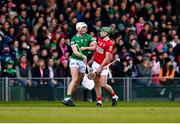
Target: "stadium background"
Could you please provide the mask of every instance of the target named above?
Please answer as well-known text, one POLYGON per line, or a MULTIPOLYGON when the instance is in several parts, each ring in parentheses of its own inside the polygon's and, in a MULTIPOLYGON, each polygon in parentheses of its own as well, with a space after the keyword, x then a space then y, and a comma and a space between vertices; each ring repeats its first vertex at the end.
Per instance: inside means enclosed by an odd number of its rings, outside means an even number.
MULTIPOLYGON (((71 1, 65 0, 60 1, 52 0, 30 0, 26 1, 18 0, 2 0, 1 3, 0 26, 0 57, 1 63, 0 74, 2 78, 2 88, 5 83, 4 77, 15 78, 13 79, 8 79, 9 85, 13 88, 20 88, 26 90, 20 90, 25 92, 25 99, 34 99, 34 97, 40 97, 37 89, 54 88, 64 88, 68 82, 63 79, 58 79, 57 84, 44 79, 50 77, 47 74, 39 75, 38 69, 42 69, 45 73, 49 65, 49 61, 53 60, 53 67, 56 72, 54 76, 56 78, 65 78, 70 77, 69 67, 68 65, 70 56, 72 52, 70 46, 70 39, 76 34, 75 25, 78 21, 83 21, 87 23, 88 27, 88 33, 96 39, 101 26, 108 26, 112 28, 111 38, 114 44, 113 56, 111 57, 114 59, 118 57, 121 59, 121 63, 116 63, 111 66, 111 70, 109 83, 112 85, 119 85, 121 81, 112 78, 128 78, 136 84, 145 87, 158 87, 162 85, 159 80, 153 79, 154 75, 159 75, 159 73, 156 69, 157 65, 153 65, 152 57, 156 57, 160 67, 164 67, 168 57, 171 61, 175 71, 175 77, 177 80, 173 81, 173 88, 175 83, 178 87, 179 67, 180 63, 179 38, 179 27, 180 17, 179 2, 175 0, 151 0, 98 0, 91 1, 85 0, 79 1, 75 0, 71 1), (17 68, 21 68, 22 62, 24 60, 27 65, 26 69, 30 72, 25 74, 21 71, 19 72, 17 68), (148 67, 139 67, 142 63, 146 63, 148 67), (31 82, 28 79, 20 80, 20 77, 28 78, 32 78, 31 82), (147 79, 134 80, 131 78, 140 78, 147 78, 147 79), (152 86, 149 86, 150 78, 152 78, 151 82, 152 86), (12 65, 12 67, 8 67, 8 65, 12 65), (37 77, 40 79, 32 79, 37 77), (34 95, 30 93, 33 91, 34 95)), ((92 56, 90 52, 88 58, 92 56)), ((172 87, 171 84, 168 86, 172 87)))
MULTIPOLYGON (((175 79, 168 85, 171 89, 179 84, 178 78, 180 73, 179 70, 180 61, 179 40, 179 27, 180 17, 179 2, 175 0, 122 0, 97 0, 91 1, 85 0, 79 1, 75 0, 71 1, 65 0, 60 1, 52 0, 31 0, 27 1, 15 0, 1 0, 0 29, 0 58, 1 62, 0 67, 0 74, 2 78, 2 91, 6 81, 5 81, 4 77, 9 77, 8 81, 8 85, 13 88, 17 88, 25 89, 25 99, 34 99, 34 97, 41 99, 38 95, 41 94, 38 89, 64 88, 67 83, 64 78, 70 77, 69 67, 68 65, 70 56, 72 52, 70 46, 70 39, 76 34, 75 25, 78 21, 83 21, 87 23, 88 27, 88 33, 95 39, 97 38, 100 27, 105 26, 111 27, 112 31, 111 38, 114 44, 114 47, 112 59, 119 57, 121 59, 121 63, 116 63, 110 67, 111 70, 109 83, 112 85, 119 85, 121 81, 112 78, 124 78, 126 83, 129 77, 131 82, 132 82, 143 87, 161 87, 162 85, 158 78, 159 72, 157 65, 162 68, 170 60, 175 71, 175 79), (48 66, 53 59, 52 65, 55 72, 53 78, 63 78, 56 80, 57 84, 46 78, 50 78, 50 74, 46 74, 48 66), (39 70, 44 70, 44 75, 40 74, 39 70), (157 63, 153 65, 154 57, 157 63), (25 73, 24 73, 20 67, 24 67, 25 73), (137 79, 133 80, 133 78, 147 78, 145 79, 137 79), (27 78, 22 80, 21 81, 20 77, 27 78), (23 66, 23 62, 27 65, 23 66)), ((90 51, 88 58, 89 58, 93 55, 90 51)), ((2 98, 6 94, 2 94, 2 98)))
MULTIPOLYGON (((179 0, 80 0, 1 0, 0 3, 0 101, 0 122, 105 122, 164 122, 180 122, 179 118, 179 93, 180 89, 179 85, 180 49, 180 4, 179 0), (101 109, 95 107, 94 91, 90 91, 80 86, 73 98, 79 100, 76 108, 66 108, 58 101, 63 99, 66 94, 66 89, 70 79, 69 69, 68 65, 71 52, 70 43, 72 36, 76 34, 75 25, 79 21, 83 21, 87 23, 88 27, 88 33, 96 39, 101 26, 110 26, 112 30, 111 38, 114 44, 113 59, 120 57, 121 63, 116 63, 110 67, 111 72, 109 78, 108 83, 113 86, 120 97, 120 102, 116 108, 110 107, 109 97, 106 92, 103 92, 104 101, 106 101, 101 109), (153 57, 157 59, 158 66, 162 68, 165 63, 171 61, 175 72, 175 76, 168 85, 162 85, 158 79, 159 71, 153 63, 153 57), (57 73, 54 79, 59 83, 53 84, 47 74, 41 75, 38 70, 42 69, 45 73, 49 64, 53 59, 53 66, 57 73), (26 74, 17 70, 21 67, 27 69, 26 74), (148 67, 139 66, 146 64, 148 67), (87 101, 93 102, 82 102, 82 100, 87 101), (141 71, 136 71, 137 67, 141 71), (121 102, 123 101, 131 101, 129 102, 121 102), (26 63, 25 67, 23 63, 26 63), (54 100, 49 102, 48 100, 54 100)), ((88 58, 92 56, 90 52, 88 58)))

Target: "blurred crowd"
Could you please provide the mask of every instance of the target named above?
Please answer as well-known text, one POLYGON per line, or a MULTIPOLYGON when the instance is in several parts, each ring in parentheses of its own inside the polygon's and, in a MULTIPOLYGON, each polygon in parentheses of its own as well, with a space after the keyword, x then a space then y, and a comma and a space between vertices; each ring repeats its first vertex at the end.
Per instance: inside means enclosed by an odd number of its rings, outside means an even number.
MULTIPOLYGON (((177 0, 25 0, 1 0, 0 7, 0 73, 1 77, 17 77, 19 80, 19 84, 25 86, 36 86, 40 84, 46 84, 52 87, 54 86, 58 86, 57 80, 54 80, 55 77, 70 77, 69 66, 69 57, 72 52, 70 45, 71 38, 76 34, 75 26, 77 22, 82 21, 88 25, 88 32, 95 40, 98 36, 99 30, 102 26, 109 26, 112 30, 110 37, 112 40, 114 45, 113 54, 113 59, 118 58, 122 59, 120 63, 116 63, 111 66, 111 71, 112 77, 152 77, 151 83, 158 86, 164 79, 160 81, 160 77, 165 77, 169 79, 180 76, 180 26, 180 6, 177 0), (23 77, 28 79, 38 77, 41 79, 29 80, 24 80, 23 77), (51 78, 47 80, 44 78, 51 78)), ((141 80, 143 85, 149 85, 148 81, 141 80)), ((12 84, 17 82, 12 80, 12 84)))

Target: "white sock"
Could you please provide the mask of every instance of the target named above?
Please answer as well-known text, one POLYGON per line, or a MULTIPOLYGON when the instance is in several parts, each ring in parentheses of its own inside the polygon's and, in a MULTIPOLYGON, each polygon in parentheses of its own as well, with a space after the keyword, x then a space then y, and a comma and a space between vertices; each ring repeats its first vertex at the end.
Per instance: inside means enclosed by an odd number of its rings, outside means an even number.
POLYGON ((96 102, 102 104, 102 101, 98 101, 96 102))
POLYGON ((116 95, 115 95, 111 98, 116 99, 119 97, 116 95))

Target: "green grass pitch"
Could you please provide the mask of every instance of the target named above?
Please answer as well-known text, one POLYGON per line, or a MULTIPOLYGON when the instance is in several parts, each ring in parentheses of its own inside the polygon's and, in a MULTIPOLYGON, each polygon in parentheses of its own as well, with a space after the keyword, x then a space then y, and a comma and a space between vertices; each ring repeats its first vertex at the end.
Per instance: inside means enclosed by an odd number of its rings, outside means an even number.
POLYGON ((80 122, 87 123, 99 123, 97 122, 106 123, 111 123, 115 122, 119 123, 144 122, 142 123, 151 122, 149 123, 158 122, 166 123, 173 122, 180 122, 180 103, 176 102, 164 101, 148 101, 126 102, 119 102, 116 107, 111 107, 111 102, 104 102, 101 108, 96 107, 96 102, 85 102, 75 101, 77 107, 67 107, 63 105, 58 101, 29 101, 27 102, 0 102, 0 122, 10 122, 8 123, 15 122, 19 123, 21 122, 25 123, 42 122, 42 123, 51 122, 65 123, 67 122, 82 123, 80 122))

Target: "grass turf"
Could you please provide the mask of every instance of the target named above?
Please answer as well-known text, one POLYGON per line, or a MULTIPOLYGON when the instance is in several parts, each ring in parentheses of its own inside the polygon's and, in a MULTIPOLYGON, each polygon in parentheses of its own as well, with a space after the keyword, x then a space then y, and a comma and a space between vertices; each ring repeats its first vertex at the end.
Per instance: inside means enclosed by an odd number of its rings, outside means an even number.
POLYGON ((130 122, 128 123, 135 122, 160 122, 164 123, 175 122, 180 122, 180 105, 178 102, 160 101, 148 101, 126 102, 121 102, 115 107, 111 107, 111 102, 104 102, 102 108, 97 108, 95 102, 81 102, 75 101, 77 107, 67 107, 61 104, 60 102, 56 101, 48 102, 50 101, 29 101, 27 102, 6 102, 8 103, 2 102, 0 104, 0 122, 24 122, 22 123, 31 122, 29 123, 36 122, 61 122, 63 123, 68 122, 81 123, 79 122, 88 123, 97 123, 99 122, 104 123, 123 122, 121 123, 130 122))

